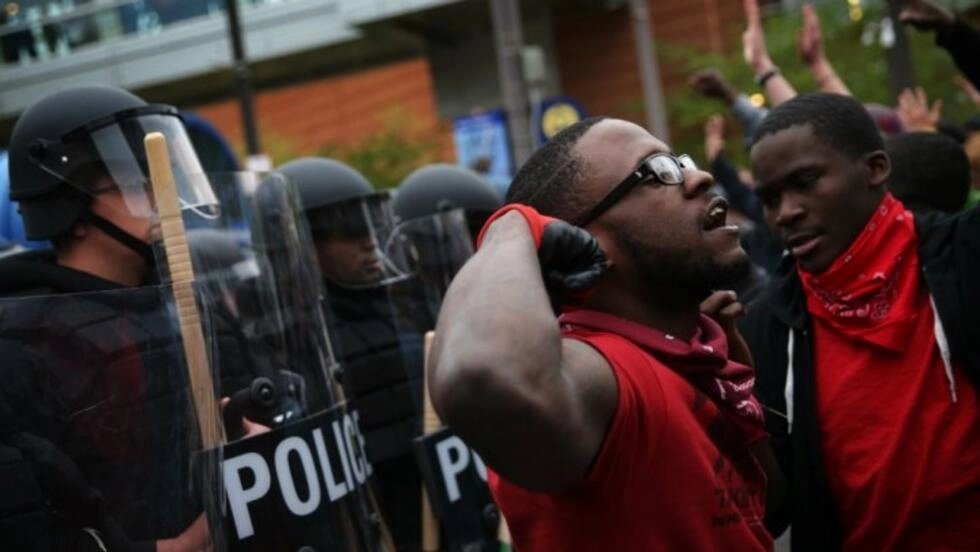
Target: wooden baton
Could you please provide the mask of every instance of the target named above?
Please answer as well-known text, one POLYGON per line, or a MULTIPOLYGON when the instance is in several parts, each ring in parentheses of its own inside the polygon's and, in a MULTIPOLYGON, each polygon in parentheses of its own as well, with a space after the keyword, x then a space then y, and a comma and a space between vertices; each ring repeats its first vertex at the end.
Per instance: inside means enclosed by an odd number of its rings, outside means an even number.
MULTIPOLYGON (((432 404, 428 388, 428 366, 434 334, 433 330, 425 333, 424 346, 423 387, 423 434, 427 435, 436 431, 441 427, 442 423, 432 404)), ((439 550, 439 523, 433 512, 427 490, 423 481, 421 494, 422 500, 422 552, 435 552, 439 550)))
POLYGON ((207 351, 193 288, 194 274, 175 183, 165 137, 161 132, 148 133, 144 140, 152 187, 162 233, 167 265, 169 268, 188 373, 198 426, 204 448, 212 448, 221 444, 225 441, 208 360, 207 351))

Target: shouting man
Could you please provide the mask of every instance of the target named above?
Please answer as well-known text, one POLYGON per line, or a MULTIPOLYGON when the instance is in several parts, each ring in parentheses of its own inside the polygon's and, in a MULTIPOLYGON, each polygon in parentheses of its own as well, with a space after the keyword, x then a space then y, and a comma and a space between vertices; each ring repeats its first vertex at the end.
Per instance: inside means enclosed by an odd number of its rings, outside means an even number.
POLYGON ((506 205, 489 220, 480 237, 480 249, 457 276, 447 294, 439 320, 429 383, 435 406, 447 423, 481 454, 491 469, 491 487, 520 550, 769 550, 773 542, 763 526, 766 479, 760 464, 771 466, 760 407, 752 397, 753 373, 742 345, 730 358, 728 337, 738 305, 729 291, 712 295, 703 307, 723 319, 729 332, 698 309, 703 299, 747 270, 749 260, 739 244, 739 229, 726 223, 727 203, 707 193, 713 180, 686 155, 674 155, 665 144, 640 127, 626 121, 593 118, 565 129, 532 156, 514 179, 506 205), (564 312, 556 322, 553 307, 564 312))

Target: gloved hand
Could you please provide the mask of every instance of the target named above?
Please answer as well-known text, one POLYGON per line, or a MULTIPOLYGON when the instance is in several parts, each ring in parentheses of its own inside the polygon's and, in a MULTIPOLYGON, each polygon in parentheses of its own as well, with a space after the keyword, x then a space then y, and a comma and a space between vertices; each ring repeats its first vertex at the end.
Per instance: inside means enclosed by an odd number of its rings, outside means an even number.
POLYGON ((490 225, 507 212, 517 211, 524 217, 531 231, 532 237, 537 248, 543 279, 554 311, 559 314, 562 306, 581 303, 588 295, 595 282, 608 267, 609 263, 595 238, 585 230, 558 219, 540 214, 530 206, 513 203, 502 207, 489 218, 477 238, 477 249, 482 243, 483 238, 490 225))

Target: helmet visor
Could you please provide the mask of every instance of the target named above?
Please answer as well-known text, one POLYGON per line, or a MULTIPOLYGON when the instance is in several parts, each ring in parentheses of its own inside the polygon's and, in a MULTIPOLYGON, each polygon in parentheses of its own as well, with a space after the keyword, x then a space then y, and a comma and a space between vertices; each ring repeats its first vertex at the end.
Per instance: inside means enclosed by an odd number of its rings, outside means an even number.
POLYGON ((388 284, 403 279, 416 270, 416 260, 404 236, 398 230, 391 206, 390 196, 385 192, 340 202, 307 211, 310 229, 313 236, 323 276, 334 283, 349 288, 365 288, 388 284))
POLYGON ((31 146, 31 159, 44 170, 96 199, 106 194, 119 194, 122 204, 131 216, 150 218, 155 210, 144 146, 144 137, 150 132, 161 132, 166 139, 181 208, 194 211, 205 217, 213 217, 219 205, 207 180, 196 176, 204 172, 184 127, 175 109, 153 105, 120 112, 66 133, 59 142, 39 141, 31 146))

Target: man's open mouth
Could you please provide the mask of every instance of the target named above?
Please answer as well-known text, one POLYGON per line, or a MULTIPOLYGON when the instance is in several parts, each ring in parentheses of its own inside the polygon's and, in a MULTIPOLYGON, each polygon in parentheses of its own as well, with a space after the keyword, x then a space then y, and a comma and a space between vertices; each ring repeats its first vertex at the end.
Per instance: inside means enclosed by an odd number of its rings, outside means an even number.
POLYGON ((703 222, 702 228, 706 231, 711 231, 726 226, 728 207, 728 203, 723 197, 715 197, 709 202, 703 222))

